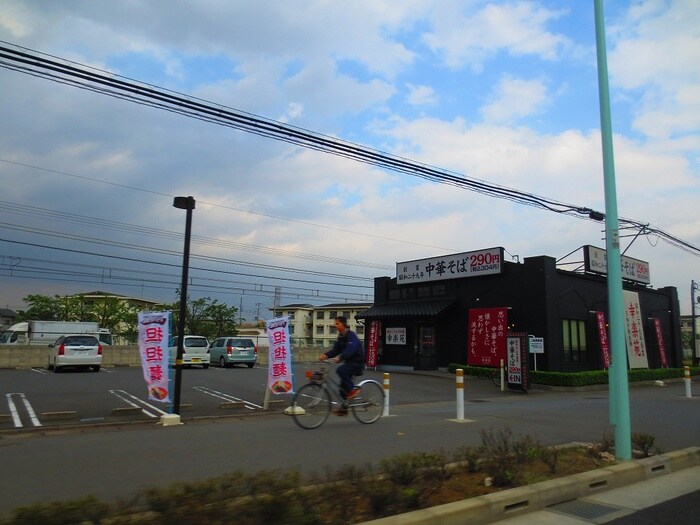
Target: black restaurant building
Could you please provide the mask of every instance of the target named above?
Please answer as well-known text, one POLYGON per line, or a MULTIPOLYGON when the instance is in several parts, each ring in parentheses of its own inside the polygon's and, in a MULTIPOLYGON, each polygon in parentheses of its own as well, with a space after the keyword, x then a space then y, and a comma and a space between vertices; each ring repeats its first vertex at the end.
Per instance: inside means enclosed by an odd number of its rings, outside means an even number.
MULTIPOLYGON (((378 352, 378 364, 429 370, 455 363, 483 366, 498 366, 505 353, 505 337, 512 332, 537 338, 537 352, 529 355, 529 369, 565 372, 604 369, 609 360, 609 338, 605 251, 592 246, 583 246, 584 263, 582 272, 558 269, 555 258, 547 256, 527 257, 521 262, 504 261, 504 248, 494 248, 398 263, 396 277, 377 277, 374 281, 374 304, 356 317, 365 323, 365 344, 378 352)), ((622 266, 628 363, 631 368, 680 367, 682 363, 679 302, 676 287, 655 288, 650 287, 648 263, 623 256, 622 266)))

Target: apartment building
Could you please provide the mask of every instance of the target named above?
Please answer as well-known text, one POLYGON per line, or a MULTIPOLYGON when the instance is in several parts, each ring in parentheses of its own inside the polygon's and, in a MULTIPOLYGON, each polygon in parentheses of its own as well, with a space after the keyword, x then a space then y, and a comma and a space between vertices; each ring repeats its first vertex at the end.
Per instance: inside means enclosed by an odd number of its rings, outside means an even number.
POLYGON ((272 311, 275 317, 287 316, 290 320, 290 335, 297 340, 305 340, 305 344, 312 344, 316 346, 326 346, 329 342, 337 337, 337 331, 334 324, 336 317, 343 316, 347 318, 349 328, 363 338, 365 329, 364 323, 356 319, 357 315, 369 308, 373 303, 335 303, 318 306, 307 304, 293 304, 283 305, 272 311))

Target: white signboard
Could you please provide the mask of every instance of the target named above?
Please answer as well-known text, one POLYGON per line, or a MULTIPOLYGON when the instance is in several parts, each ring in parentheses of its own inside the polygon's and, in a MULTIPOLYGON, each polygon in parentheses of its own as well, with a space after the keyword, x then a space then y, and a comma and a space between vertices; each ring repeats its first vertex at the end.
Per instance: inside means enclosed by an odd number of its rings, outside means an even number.
POLYGON ((522 384, 522 367, 521 356, 520 337, 507 337, 507 366, 506 370, 507 374, 507 382, 510 384, 522 384))
POLYGON ((529 338, 529 352, 532 354, 544 354, 544 338, 531 336, 529 338))
POLYGON ((405 262, 396 263, 397 284, 408 284, 478 276, 498 274, 502 273, 503 248, 497 247, 478 251, 468 252, 405 262))
MULTIPOLYGON (((624 256, 621 256, 621 277, 624 279, 645 284, 650 284, 650 276, 649 263, 639 260, 624 256)), ((607 267, 606 250, 591 246, 587 244, 584 248, 584 255, 585 269, 590 272, 602 274, 607 274, 607 267)))
POLYGON ((406 345, 406 328, 386 328, 386 345, 406 345))
POLYGON ((648 368, 648 362, 645 345, 644 332, 638 293, 624 290, 625 326, 628 359, 630 368, 648 368))

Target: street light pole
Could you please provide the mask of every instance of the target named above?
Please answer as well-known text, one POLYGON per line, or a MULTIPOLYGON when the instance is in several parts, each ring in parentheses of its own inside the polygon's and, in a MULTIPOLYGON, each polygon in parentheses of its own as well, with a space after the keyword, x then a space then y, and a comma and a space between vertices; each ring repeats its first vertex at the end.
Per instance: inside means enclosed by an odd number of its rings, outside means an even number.
POLYGON ((600 108, 606 211, 605 217, 607 264, 607 281, 612 358, 609 375, 610 420, 614 428, 616 458, 626 461, 631 460, 631 438, 627 357, 624 329, 624 310, 621 269, 621 260, 619 236, 619 222, 617 204, 608 77, 604 21, 602 0, 594 0, 600 108))
POLYGON ((700 359, 697 354, 696 328, 696 317, 695 312, 696 304, 695 293, 698 288, 698 284, 693 280, 691 282, 691 336, 692 361, 693 366, 698 366, 700 359))
POLYGON ((173 207, 186 210, 186 223, 184 243, 182 270, 182 279, 180 291, 180 310, 178 322, 178 338, 175 369, 173 412, 180 415, 181 383, 183 363, 185 322, 187 303, 187 291, 189 264, 191 232, 192 212, 195 208, 195 199, 191 196, 186 197, 174 197, 173 207))

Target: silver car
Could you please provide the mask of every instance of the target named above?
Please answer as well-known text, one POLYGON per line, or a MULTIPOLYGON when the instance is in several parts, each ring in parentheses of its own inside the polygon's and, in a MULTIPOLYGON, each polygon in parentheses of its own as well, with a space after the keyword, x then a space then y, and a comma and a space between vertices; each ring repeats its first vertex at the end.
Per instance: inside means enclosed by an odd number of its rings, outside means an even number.
POLYGON ((250 368, 254 367, 257 360, 257 348, 252 339, 231 336, 217 338, 212 344, 210 348, 210 359, 211 363, 216 364, 223 368, 239 364, 245 364, 250 368))
POLYGON ((102 346, 96 337, 92 335, 78 334, 73 335, 65 335, 58 338, 54 343, 50 345, 48 368, 57 373, 64 367, 71 367, 92 368, 96 373, 100 370, 103 358, 102 351, 102 346))

